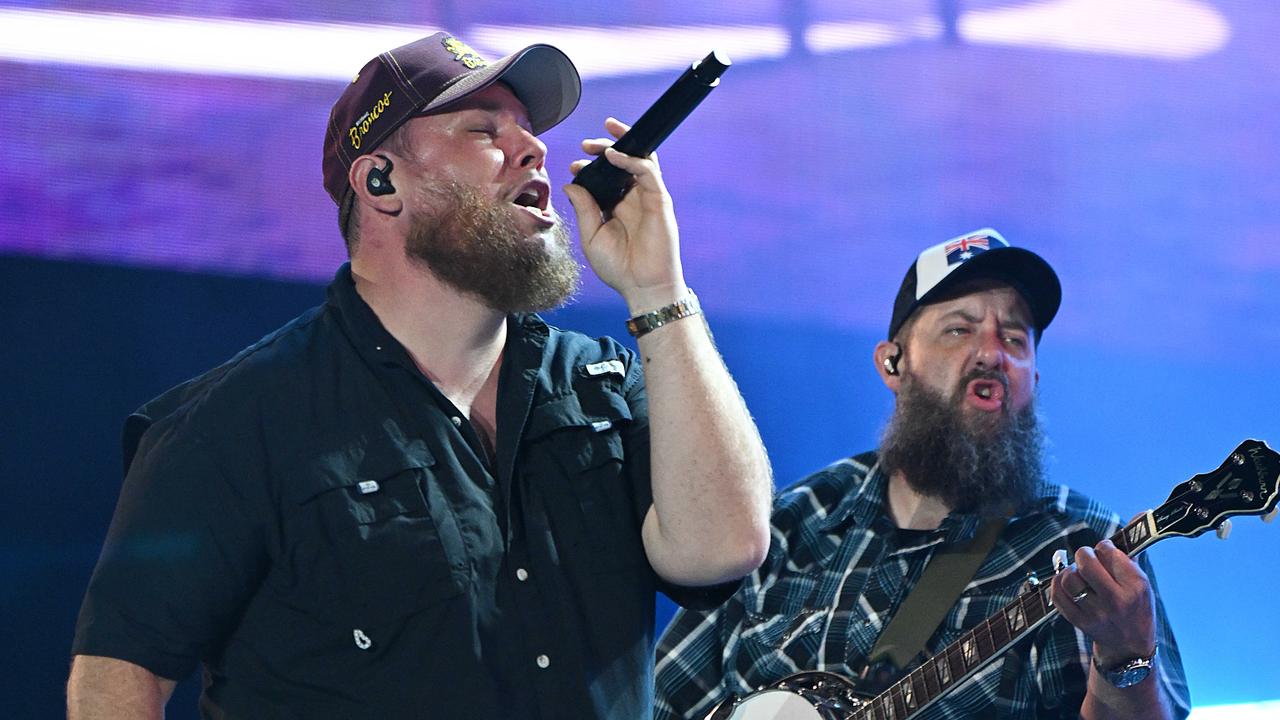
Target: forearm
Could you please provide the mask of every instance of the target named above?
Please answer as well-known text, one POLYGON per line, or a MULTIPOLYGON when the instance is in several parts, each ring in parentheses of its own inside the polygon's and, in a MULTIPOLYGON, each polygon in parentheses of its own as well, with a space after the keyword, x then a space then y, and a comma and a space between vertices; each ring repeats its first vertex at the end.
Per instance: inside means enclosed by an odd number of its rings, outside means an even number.
POLYGON ((770 466, 758 432, 736 386, 714 346, 701 315, 666 324, 638 339, 649 404, 653 509, 644 526, 645 544, 656 571, 669 581, 692 585, 710 584, 736 579, 757 567, 767 551, 769 539, 768 525, 772 484, 770 466))
POLYGON ((76 655, 73 660, 67 691, 67 720, 161 720, 164 715, 164 707, 176 684, 173 680, 160 677, 133 663, 113 658, 84 655, 76 655))

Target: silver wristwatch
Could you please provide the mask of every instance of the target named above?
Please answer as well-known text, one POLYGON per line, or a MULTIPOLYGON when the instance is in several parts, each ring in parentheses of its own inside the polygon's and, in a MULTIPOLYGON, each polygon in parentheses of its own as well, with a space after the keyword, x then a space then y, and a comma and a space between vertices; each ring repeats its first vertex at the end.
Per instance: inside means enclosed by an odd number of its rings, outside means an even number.
POLYGON ((1131 687, 1145 680, 1151 673, 1154 667, 1154 661, 1158 653, 1158 645, 1150 656, 1133 658, 1109 670, 1102 668, 1098 663, 1096 654, 1093 659, 1094 666, 1106 681, 1115 687, 1121 689, 1131 687))
POLYGON ((677 320, 699 314, 701 309, 699 300, 692 290, 688 289, 686 295, 680 300, 651 312, 646 313, 630 318, 626 323, 628 331, 632 336, 638 338, 664 325, 677 320))

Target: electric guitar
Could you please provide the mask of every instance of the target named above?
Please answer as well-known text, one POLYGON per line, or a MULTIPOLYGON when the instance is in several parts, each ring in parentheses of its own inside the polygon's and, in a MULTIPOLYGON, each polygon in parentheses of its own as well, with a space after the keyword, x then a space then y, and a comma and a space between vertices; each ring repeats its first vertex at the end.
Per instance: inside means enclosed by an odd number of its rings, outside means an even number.
MULTIPOLYGON (((716 706, 703 720, 911 720, 1041 625, 1060 617, 1050 600, 1050 583, 1039 583, 1032 576, 1025 589, 1016 599, 874 697, 860 692, 854 680, 821 670, 792 674, 743 698, 730 697, 716 706)), ((1176 486, 1163 504, 1138 516, 1110 539, 1131 558, 1155 543, 1173 536, 1196 537, 1214 528, 1225 539, 1232 515, 1261 515, 1266 522, 1275 518, 1280 495, 1280 456, 1262 441, 1246 440, 1214 471, 1198 475, 1176 486)))

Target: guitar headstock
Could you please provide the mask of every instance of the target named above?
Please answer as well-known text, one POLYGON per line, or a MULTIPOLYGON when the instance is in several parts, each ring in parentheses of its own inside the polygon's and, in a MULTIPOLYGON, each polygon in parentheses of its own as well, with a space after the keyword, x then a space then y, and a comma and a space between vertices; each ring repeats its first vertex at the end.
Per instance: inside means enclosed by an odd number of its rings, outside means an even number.
POLYGON ((1170 535, 1194 537, 1217 527, 1230 517, 1240 515, 1266 515, 1275 510, 1280 499, 1280 456, 1263 442, 1250 439, 1240 444, 1217 469, 1194 477, 1176 486, 1166 502, 1150 513, 1156 539, 1170 535))

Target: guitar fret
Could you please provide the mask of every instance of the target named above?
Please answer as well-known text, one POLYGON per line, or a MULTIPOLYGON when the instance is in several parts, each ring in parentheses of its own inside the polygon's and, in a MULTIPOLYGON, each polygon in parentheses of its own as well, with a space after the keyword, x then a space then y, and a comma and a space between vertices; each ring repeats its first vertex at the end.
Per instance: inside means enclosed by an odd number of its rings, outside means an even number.
POLYGON ((1026 616, 1025 611, 1022 606, 1021 599, 1005 612, 1005 617, 1010 634, 1015 634, 1023 630, 1027 625, 1026 616))
POLYGON ((989 621, 984 621, 975 628, 974 634, 977 641, 978 651, 981 659, 985 659, 993 654, 995 649, 991 633, 991 626, 989 621))
POLYGON ((961 655, 965 672, 977 665, 980 659, 978 643, 976 639, 976 633, 970 632, 961 640, 961 655))
POLYGON ((1000 648, 1010 640, 1010 630, 1003 613, 988 619, 987 623, 990 629, 994 648, 1000 648))
POLYGON ((1121 550, 1131 556, 1135 549, 1142 546, 1150 537, 1150 529, 1147 523, 1147 514, 1143 513, 1120 532, 1111 538, 1113 543, 1121 550))
POLYGON ((937 672, 936 663, 933 658, 920 666, 921 676, 925 685, 926 697, 930 699, 937 696, 941 693, 943 686, 938 677, 937 672))
POLYGON ((896 716, 894 710, 891 694, 887 694, 882 698, 881 709, 882 717, 886 720, 895 720, 896 716))
POLYGON ((936 663, 938 670, 940 682, 945 686, 950 685, 954 676, 952 667, 954 652, 947 648, 944 652, 939 662, 936 663))
POLYGON ((896 686, 893 698, 894 702, 893 705, 897 714, 905 718, 908 714, 901 686, 896 686))
POLYGON ((967 672, 968 668, 964 660, 964 648, 958 645, 949 655, 948 660, 952 670, 953 682, 958 678, 962 677, 967 672))
POLYGON ((1035 588, 1030 592, 1021 597, 1020 606, 1026 611, 1028 618, 1028 624, 1033 624, 1044 618, 1048 613, 1048 607, 1044 600, 1043 592, 1048 586, 1047 584, 1043 586, 1035 588))

